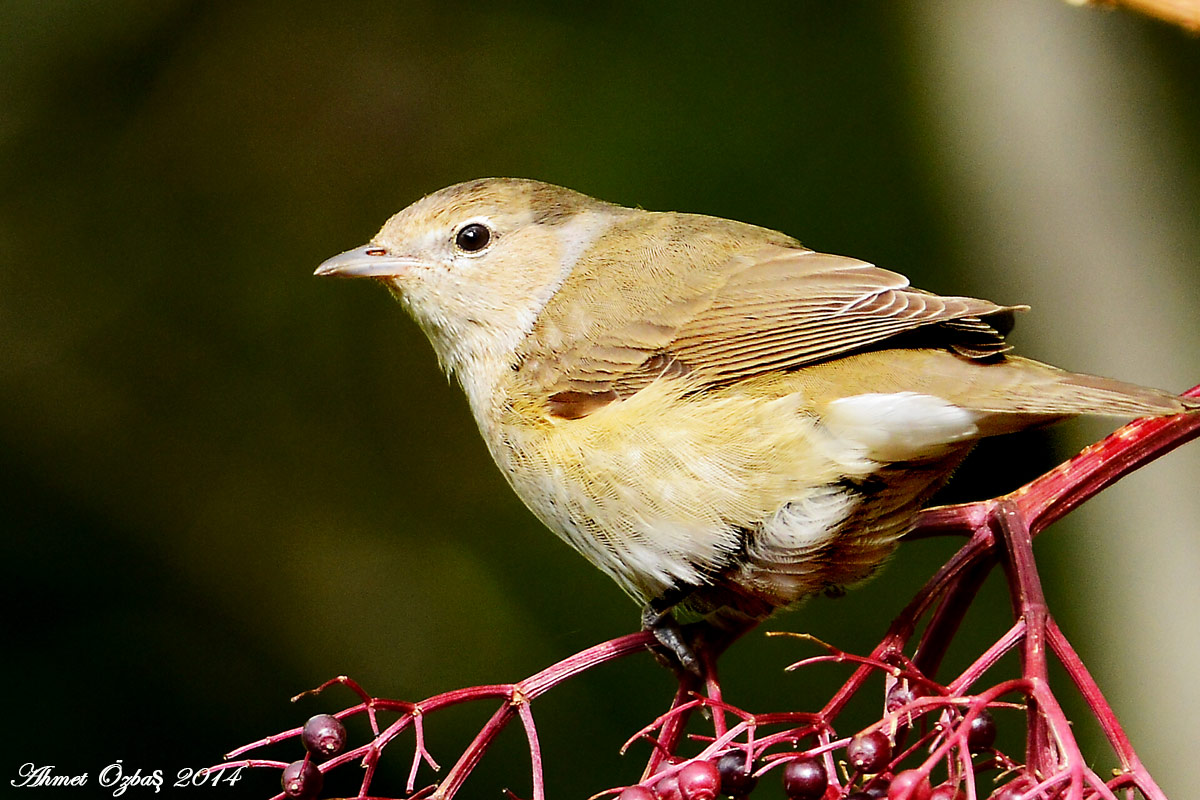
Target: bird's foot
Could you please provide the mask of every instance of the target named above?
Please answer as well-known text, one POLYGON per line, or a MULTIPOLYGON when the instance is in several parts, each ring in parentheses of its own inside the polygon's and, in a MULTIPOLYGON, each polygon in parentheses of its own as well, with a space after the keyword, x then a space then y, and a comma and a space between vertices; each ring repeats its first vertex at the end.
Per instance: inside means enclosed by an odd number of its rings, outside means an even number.
POLYGON ((756 608, 748 612, 730 607, 722 607, 702 619, 683 625, 674 616, 674 610, 700 587, 685 586, 672 589, 647 604, 642 611, 642 628, 654 635, 657 645, 650 647, 658 659, 675 672, 681 680, 699 679, 716 689, 716 663, 721 654, 739 637, 757 625, 770 611, 761 612, 756 608))
POLYGON ((681 676, 688 675, 703 679, 705 675, 702 662, 696 651, 692 637, 688 636, 689 631, 674 617, 670 609, 659 609, 653 603, 646 606, 642 615, 643 630, 652 632, 660 647, 652 649, 660 659, 681 676))

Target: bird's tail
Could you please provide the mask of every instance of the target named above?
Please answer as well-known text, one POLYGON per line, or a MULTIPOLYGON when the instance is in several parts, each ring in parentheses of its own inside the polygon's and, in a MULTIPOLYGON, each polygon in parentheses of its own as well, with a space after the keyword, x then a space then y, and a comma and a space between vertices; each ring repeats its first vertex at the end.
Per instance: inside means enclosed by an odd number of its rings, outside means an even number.
POLYGON ((983 415, 981 429, 987 428, 986 435, 1021 429, 1032 425, 1068 417, 1087 415, 1128 417, 1161 416, 1200 410, 1200 399, 1180 396, 1171 392, 1107 378, 1062 370, 1033 360, 1009 356, 1004 371, 980 370, 980 377, 994 376, 1004 380, 995 393, 976 394, 970 408, 983 415))

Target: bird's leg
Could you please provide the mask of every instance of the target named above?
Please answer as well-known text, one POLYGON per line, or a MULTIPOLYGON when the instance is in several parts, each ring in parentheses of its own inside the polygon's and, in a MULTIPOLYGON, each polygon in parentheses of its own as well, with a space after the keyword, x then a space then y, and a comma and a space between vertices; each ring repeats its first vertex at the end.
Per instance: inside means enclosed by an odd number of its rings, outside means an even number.
POLYGON ((702 664, 683 627, 674 616, 673 609, 695 590, 695 586, 675 586, 645 605, 642 614, 642 627, 653 634, 664 652, 658 652, 674 670, 701 678, 705 675, 702 664))
MULTIPOLYGON (((643 627, 654 634, 659 646, 650 648, 659 660, 674 671, 679 681, 679 690, 672 705, 672 712, 701 687, 713 706, 701 708, 701 713, 708 719, 711 713, 715 736, 720 737, 726 733, 726 719, 721 704, 722 694, 717 672, 717 659, 734 641, 757 624, 760 618, 740 613, 730 608, 722 608, 705 619, 682 625, 673 616, 672 609, 694 592, 696 587, 673 590, 647 604, 643 611, 643 627)), ((673 752, 690 715, 690 711, 670 715, 660 732, 659 743, 665 753, 673 752)), ((661 756, 657 750, 647 767, 647 775, 651 774, 660 766, 661 756)))
POLYGON ((743 616, 727 609, 721 609, 702 620, 684 626, 684 636, 694 651, 701 655, 701 664, 712 664, 714 677, 716 660, 739 638, 757 625, 762 619, 743 616))
POLYGON ((730 606, 722 607, 704 619, 682 625, 673 614, 674 609, 694 594, 700 587, 692 585, 674 586, 648 603, 643 609, 642 618, 643 630, 653 633, 660 647, 655 649, 657 656, 682 677, 686 675, 714 682, 716 675, 715 666, 717 658, 738 638, 753 628, 771 612, 769 607, 738 610, 730 606))

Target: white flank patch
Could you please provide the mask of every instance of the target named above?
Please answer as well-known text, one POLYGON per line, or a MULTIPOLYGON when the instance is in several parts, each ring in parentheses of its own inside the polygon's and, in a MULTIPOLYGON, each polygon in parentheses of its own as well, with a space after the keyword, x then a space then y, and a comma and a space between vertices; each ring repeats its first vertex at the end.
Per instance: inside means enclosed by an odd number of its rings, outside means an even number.
POLYGON ((972 413, 939 397, 911 392, 862 394, 840 399, 829 403, 823 416, 824 425, 834 434, 863 446, 871 458, 883 462, 903 461, 938 455, 946 446, 976 437, 977 430, 972 413))
POLYGON ((771 565, 793 561, 802 562, 805 554, 831 540, 837 530, 853 509, 853 497, 844 490, 830 486, 815 488, 796 500, 791 501, 765 521, 759 533, 753 538, 750 555, 754 559, 771 565))

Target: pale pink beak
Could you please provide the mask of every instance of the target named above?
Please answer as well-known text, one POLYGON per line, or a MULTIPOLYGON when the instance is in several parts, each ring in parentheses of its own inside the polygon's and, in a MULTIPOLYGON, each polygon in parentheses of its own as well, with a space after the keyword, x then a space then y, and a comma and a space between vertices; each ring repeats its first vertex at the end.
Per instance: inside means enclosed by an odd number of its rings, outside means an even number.
POLYGON ((385 248, 372 244, 368 244, 361 247, 346 251, 323 262, 315 271, 315 276, 326 276, 356 278, 366 277, 375 278, 395 277, 414 267, 421 266, 423 262, 415 258, 391 255, 385 248))

